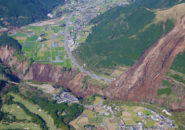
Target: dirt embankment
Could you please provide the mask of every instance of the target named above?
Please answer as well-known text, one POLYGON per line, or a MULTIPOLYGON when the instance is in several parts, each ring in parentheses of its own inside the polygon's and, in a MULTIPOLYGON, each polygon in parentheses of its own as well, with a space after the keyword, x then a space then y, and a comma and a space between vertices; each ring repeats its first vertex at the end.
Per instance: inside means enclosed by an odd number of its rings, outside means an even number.
POLYGON ((21 62, 15 55, 15 52, 13 48, 4 47, 0 47, 0 58, 3 63, 4 64, 10 68, 14 74, 15 75, 21 80, 33 80, 43 82, 51 82, 59 84, 65 87, 70 89, 74 94, 80 97, 83 97, 95 94, 96 93, 103 95, 103 94, 102 90, 98 86, 91 84, 88 85, 88 86, 84 83, 82 82, 84 77, 86 74, 79 72, 81 73, 76 74, 76 70, 74 69, 73 69, 69 71, 68 70, 64 71, 63 72, 62 67, 59 67, 53 66, 49 64, 44 64, 34 63, 28 68, 28 61, 26 60, 21 62))
POLYGON ((21 80, 24 76, 28 68, 28 63, 26 59, 26 61, 22 61, 22 62, 15 56, 15 52, 13 48, 11 47, 8 48, 7 46, 3 47, 4 46, 0 46, 0 59, 3 63, 4 64, 9 67, 13 69, 12 70, 14 74, 19 76, 19 77, 21 80))
POLYGON ((31 67, 28 74, 24 77, 24 80, 34 80, 44 82, 53 82, 62 85, 67 88, 68 88, 76 95, 80 97, 84 97, 90 95, 94 95, 92 94, 98 93, 102 95, 102 91, 100 88, 100 87, 90 84, 87 86, 82 82, 85 75, 86 74, 79 72, 81 73, 76 74, 76 70, 72 69, 70 72, 68 71, 63 72, 62 69, 62 67, 57 67, 47 64, 38 64, 36 63, 31 66, 31 67))
POLYGON ((104 91, 104 95, 109 98, 114 99, 123 99, 135 101, 144 101, 142 100, 152 101, 156 95, 157 90, 159 87, 166 73, 169 69, 174 59, 177 55, 185 50, 185 16, 179 20, 174 28, 165 36, 161 38, 161 39, 148 49, 146 51, 142 57, 140 59, 134 66, 130 68, 118 78, 110 84, 110 86, 104 91))

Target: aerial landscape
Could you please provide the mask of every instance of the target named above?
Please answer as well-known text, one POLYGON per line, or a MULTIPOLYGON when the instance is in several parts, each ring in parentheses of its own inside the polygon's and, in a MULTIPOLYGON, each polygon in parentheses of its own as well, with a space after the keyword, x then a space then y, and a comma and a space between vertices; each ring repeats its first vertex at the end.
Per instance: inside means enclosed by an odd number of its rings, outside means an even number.
POLYGON ((185 0, 0 0, 0 130, 22 130, 26 129, 31 130, 185 130, 185 0))

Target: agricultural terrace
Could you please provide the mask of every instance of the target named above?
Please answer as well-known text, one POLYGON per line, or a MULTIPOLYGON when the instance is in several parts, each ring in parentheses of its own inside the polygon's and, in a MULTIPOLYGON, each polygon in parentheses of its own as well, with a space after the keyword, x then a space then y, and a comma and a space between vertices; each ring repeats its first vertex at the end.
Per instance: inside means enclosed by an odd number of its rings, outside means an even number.
POLYGON ((66 54, 64 47, 64 27, 66 26, 62 23, 58 25, 54 25, 36 26, 27 26, 22 28, 22 31, 16 33, 12 35, 10 35, 21 43, 23 48, 22 50, 26 56, 26 57, 34 59, 34 61, 47 64, 58 65, 70 68, 72 67, 71 63, 66 54))

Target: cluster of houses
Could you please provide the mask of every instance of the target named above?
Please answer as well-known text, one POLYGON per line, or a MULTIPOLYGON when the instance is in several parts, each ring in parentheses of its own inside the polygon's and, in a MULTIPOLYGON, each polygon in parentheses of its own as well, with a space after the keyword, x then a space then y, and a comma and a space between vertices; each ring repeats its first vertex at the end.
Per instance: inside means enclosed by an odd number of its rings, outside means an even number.
POLYGON ((77 99, 75 96, 68 92, 62 92, 56 95, 53 95, 53 99, 57 101, 58 104, 66 102, 65 103, 67 102, 72 103, 79 103, 78 97, 77 99))
POLYGON ((99 15, 100 15, 102 8, 106 7, 105 8, 105 10, 108 10, 114 7, 119 6, 124 6, 127 4, 129 4, 127 0, 116 0, 112 1, 106 0, 96 0, 98 1, 90 0, 80 0, 77 2, 73 3, 69 3, 65 5, 64 6, 63 12, 74 12, 75 20, 70 22, 70 24, 69 25, 73 27, 73 28, 70 33, 71 34, 68 40, 69 42, 69 46, 71 51, 75 49, 77 47, 78 43, 77 44, 77 39, 79 39, 82 37, 86 36, 88 32, 87 33, 85 29, 84 31, 85 26, 88 25, 91 20, 99 15))
POLYGON ((159 114, 155 111, 154 110, 146 109, 152 113, 151 115, 145 115, 144 113, 140 112, 138 112, 138 116, 143 119, 146 120, 152 119, 153 121, 158 122, 156 126, 155 126, 150 129, 168 129, 175 128, 174 122, 169 118, 159 114))
MULTIPOLYGON (((138 122, 137 125, 128 125, 123 121, 125 120, 120 119, 118 122, 118 130, 161 130, 170 129, 174 129, 177 127, 174 125, 174 121, 173 121, 169 118, 159 114, 156 111, 152 110, 146 108, 147 111, 150 111, 151 114, 147 115, 142 112, 138 112, 137 115, 139 117, 142 119, 142 122, 138 122), (148 128, 144 125, 148 120, 155 121, 155 126, 148 128)), ((96 105, 85 105, 84 107, 90 110, 95 110, 95 111, 99 109, 100 108, 102 108, 106 111, 102 113, 98 113, 99 116, 105 116, 114 115, 115 112, 114 111, 112 107, 107 105, 102 105, 102 103, 100 103, 96 105)), ((87 115, 81 115, 87 117, 89 116, 87 115)), ((170 114, 168 111, 168 116, 170 116, 170 114)), ((162 112, 166 111, 168 110, 164 110, 162 112)))

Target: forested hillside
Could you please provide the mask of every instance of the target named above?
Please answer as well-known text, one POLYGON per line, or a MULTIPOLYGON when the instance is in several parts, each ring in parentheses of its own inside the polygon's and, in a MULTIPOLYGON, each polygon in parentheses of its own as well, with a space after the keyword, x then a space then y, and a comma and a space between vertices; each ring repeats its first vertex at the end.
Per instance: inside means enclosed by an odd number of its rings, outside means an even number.
POLYGON ((84 60, 80 62, 87 63, 87 66, 97 72, 99 68, 112 68, 125 65, 128 66, 133 65, 141 56, 148 47, 149 47, 173 27, 173 21, 169 20, 165 22, 160 22, 156 24, 152 23, 155 17, 154 12, 144 8, 130 8, 118 7, 109 11, 93 20, 92 23, 97 25, 93 28, 92 32, 87 39, 85 43, 80 46, 77 50, 79 58, 84 60), (163 25, 166 25, 164 30, 163 25))
POLYGON ((133 0, 134 3, 134 1, 136 2, 132 5, 135 6, 144 7, 152 9, 157 8, 166 8, 171 7, 177 4, 184 3, 184 0, 133 0))
POLYGON ((141 57, 145 50, 155 43, 159 39, 172 29, 174 25, 174 21, 171 19, 167 19, 166 21, 162 21, 154 22, 156 14, 156 9, 164 9, 172 7, 172 6, 183 2, 185 1, 173 0, 175 1, 167 0, 134 0, 132 4, 127 7, 117 7, 106 12, 98 17, 93 19, 91 23, 95 25, 92 30, 92 33, 88 37, 85 43, 81 44, 79 48, 75 52, 79 61, 87 65, 87 67, 96 72, 100 72, 102 68, 108 68, 112 69, 121 66, 130 66, 134 64, 141 57))
POLYGON ((40 20, 47 18, 47 13, 49 13, 52 9, 60 4, 64 4, 64 0, 0 0, 0 17, 4 19, 0 21, 0 25, 2 25, 2 26, 6 24, 8 25, 19 26, 23 25, 40 20))
POLYGON ((10 37, 6 34, 2 34, 1 36, 0 34, 0 46, 5 46, 12 47, 19 52, 21 52, 22 47, 18 41, 10 37))

